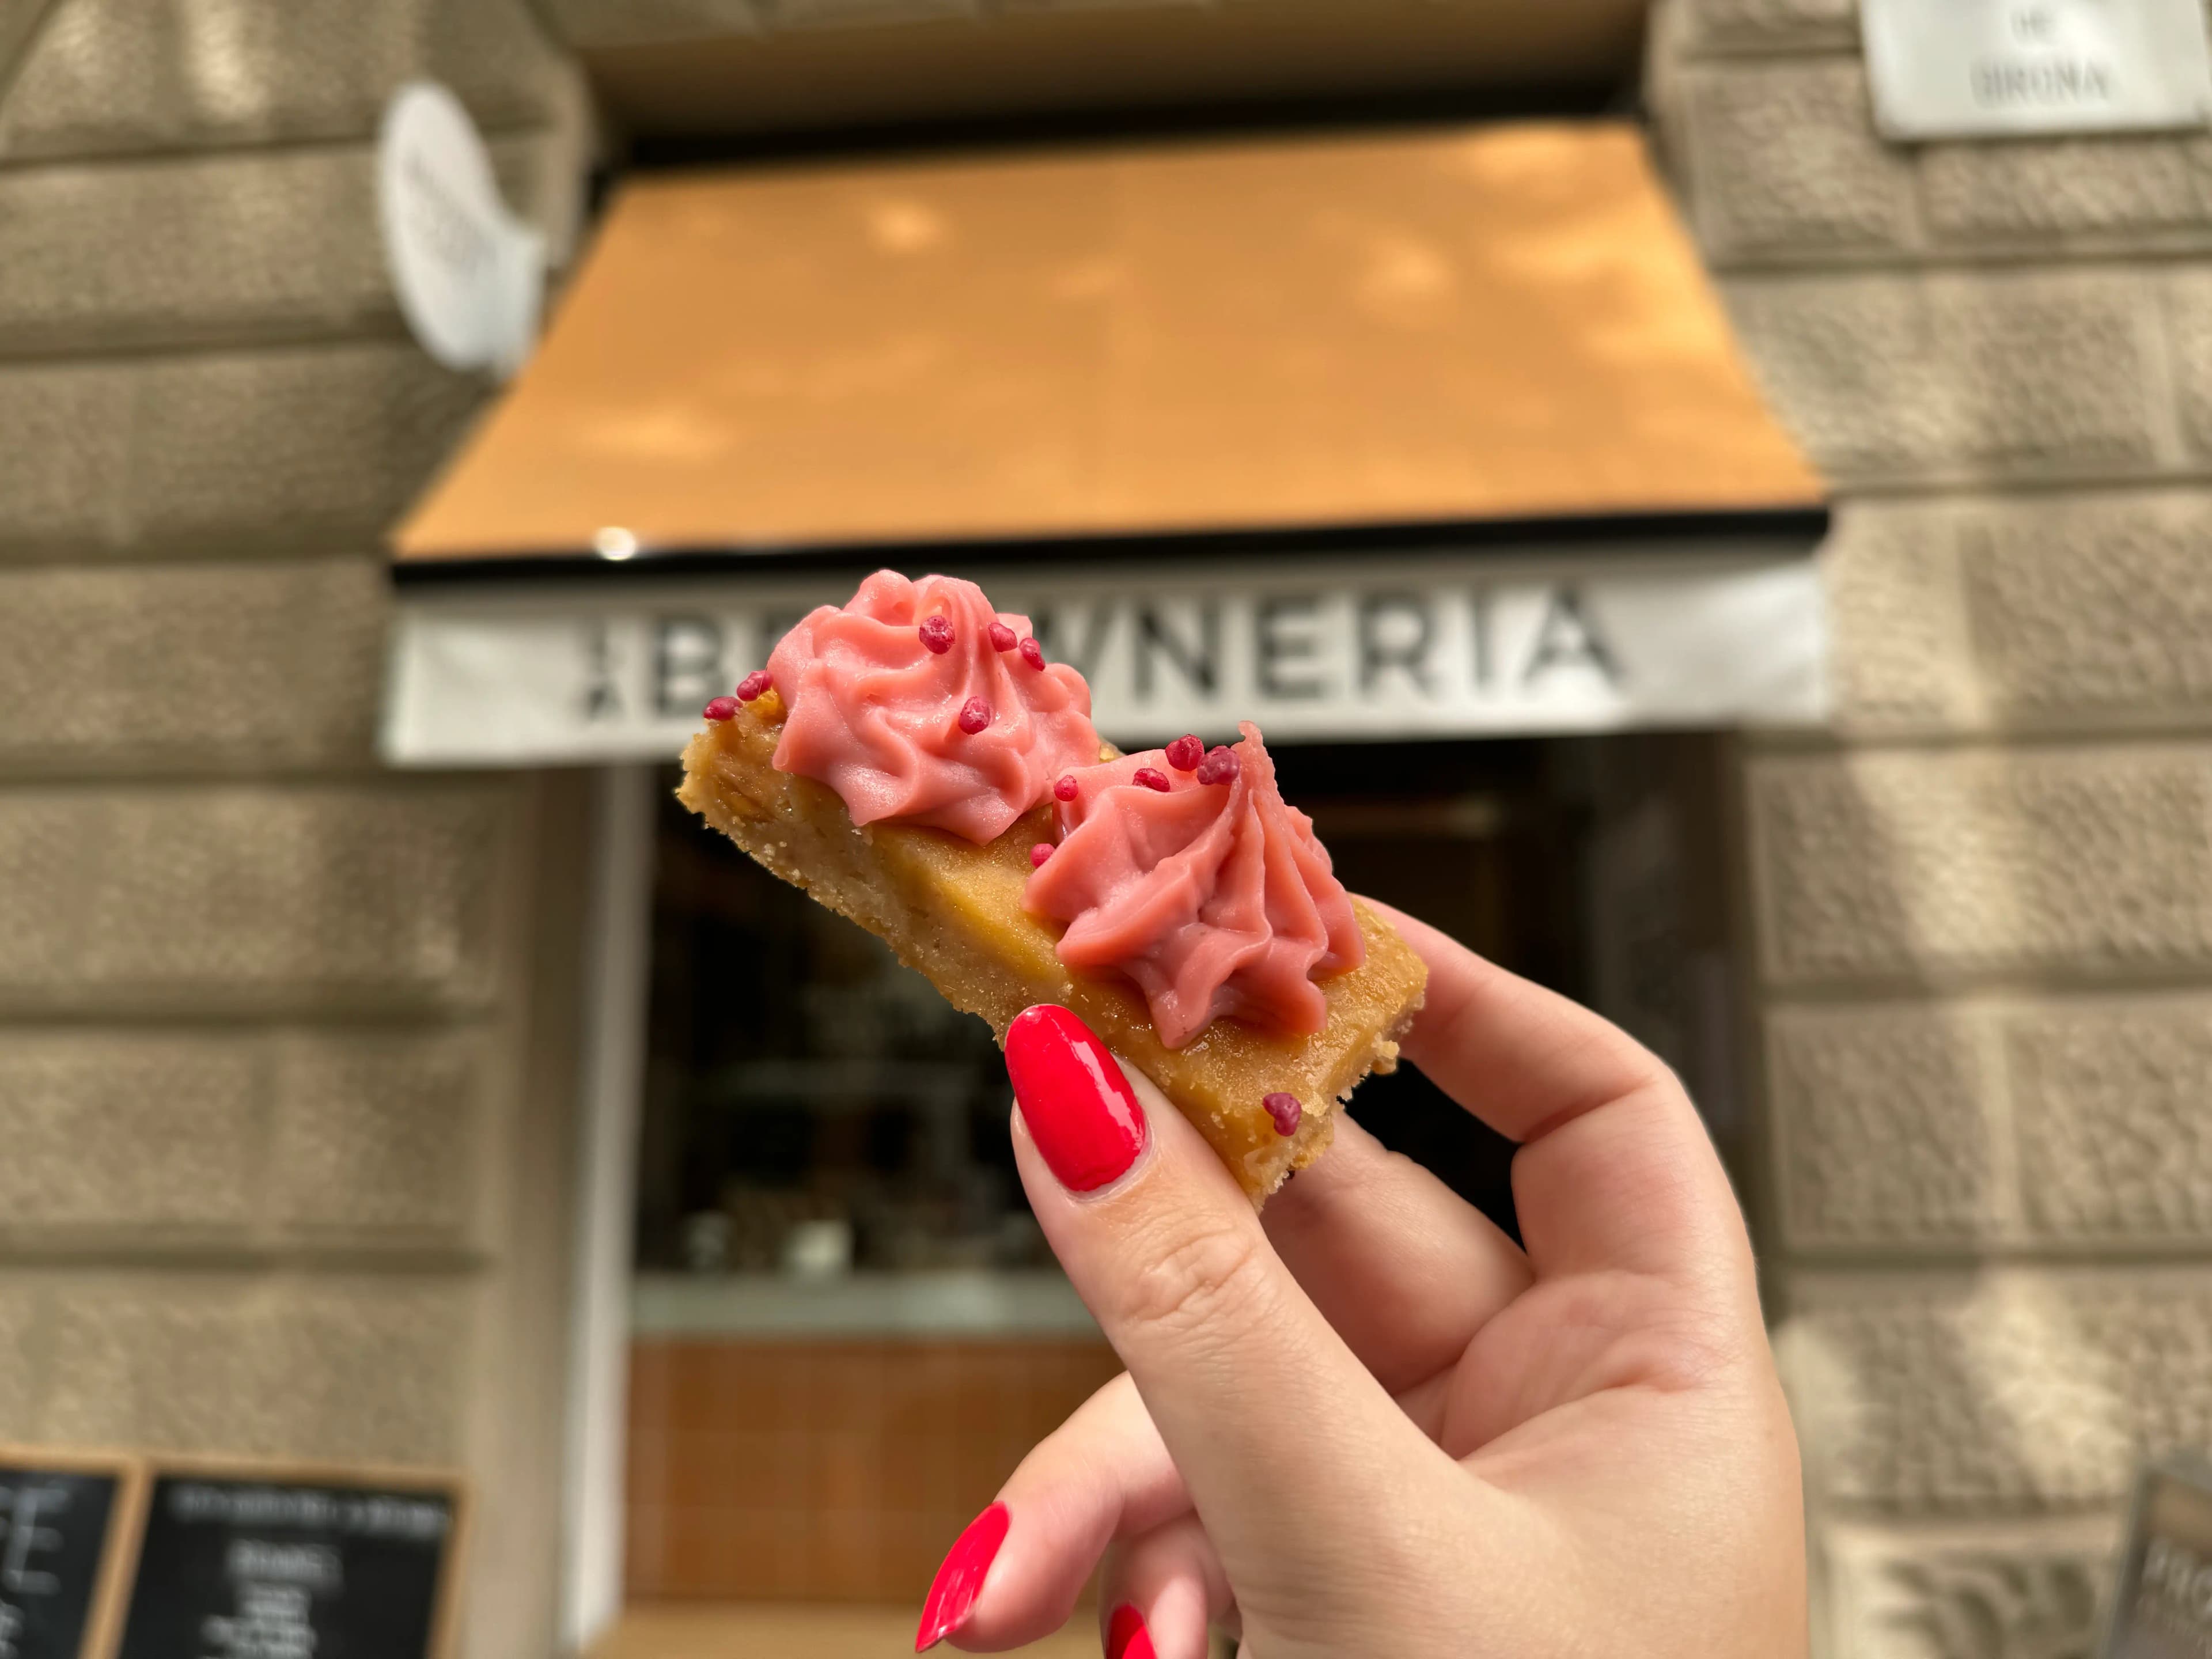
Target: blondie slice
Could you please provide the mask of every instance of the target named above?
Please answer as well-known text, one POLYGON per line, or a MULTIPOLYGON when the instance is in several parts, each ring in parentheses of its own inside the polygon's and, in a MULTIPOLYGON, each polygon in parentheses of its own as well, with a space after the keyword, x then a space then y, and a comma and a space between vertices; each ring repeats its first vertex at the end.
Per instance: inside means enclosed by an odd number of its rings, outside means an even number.
POLYGON ((1073 972, 1055 954, 1062 927, 1028 915, 1023 903, 1036 849, 1056 840, 1051 803, 1032 808, 993 840, 979 844, 943 830, 886 821, 856 827, 841 796, 823 783, 778 769, 773 763, 787 714, 780 692, 769 689, 696 734, 685 749, 680 798, 771 872, 882 937, 903 961, 927 975, 957 1007, 984 1017, 1001 1041, 1012 1019, 1032 1003, 1060 1003, 1080 1016, 1115 1052, 1146 1073, 1205 1135, 1257 1206, 1288 1174, 1317 1158, 1333 1137, 1334 1108, 1368 1073, 1395 1069, 1400 1037, 1420 1006, 1426 969, 1385 921, 1352 901, 1364 953, 1359 965, 1316 982, 1326 1004, 1325 1024, 1310 1035, 1274 1035, 1233 1018, 1217 1018, 1179 1048, 1163 1043, 1139 987, 1119 974, 1073 972))

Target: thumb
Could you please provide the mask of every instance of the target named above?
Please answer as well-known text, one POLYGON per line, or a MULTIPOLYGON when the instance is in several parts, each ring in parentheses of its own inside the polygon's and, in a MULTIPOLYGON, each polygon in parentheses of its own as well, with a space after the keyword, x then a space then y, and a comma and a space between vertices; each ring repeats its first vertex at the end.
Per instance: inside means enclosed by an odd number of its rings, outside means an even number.
POLYGON ((1040 1005, 1018 1016, 1007 1033, 1006 1058, 1018 1106, 1013 1138, 1020 1173, 1038 1220, 1070 1278, 1123 1361, 1181 1474, 1249 1617, 1279 1588, 1285 1606, 1310 1608, 1316 1589, 1340 1577, 1347 1546, 1387 1560, 1422 1530, 1423 1492, 1465 1477, 1413 1424, 1323 1318, 1273 1250, 1248 1199, 1203 1139, 1140 1073, 1126 1073, 1093 1033, 1066 1008, 1040 1005))

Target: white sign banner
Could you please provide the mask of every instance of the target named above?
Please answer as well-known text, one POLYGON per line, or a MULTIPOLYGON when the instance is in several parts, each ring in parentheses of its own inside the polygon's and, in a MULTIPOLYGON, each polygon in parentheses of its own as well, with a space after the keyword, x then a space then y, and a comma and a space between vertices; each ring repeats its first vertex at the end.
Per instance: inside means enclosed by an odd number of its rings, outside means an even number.
MULTIPOLYGON (((1048 653, 1085 673, 1101 732, 1124 745, 1161 742, 1189 730, 1218 739, 1249 718, 1273 740, 1349 740, 1817 721, 1825 713, 1822 608, 1814 562, 1799 551, 1788 556, 1456 557, 1224 562, 1213 567, 1026 567, 977 572, 1003 611, 1029 614, 1048 653)), ((759 580, 402 593, 395 623, 382 749, 398 764, 523 764, 674 757, 699 723, 702 706, 758 665, 790 623, 816 604, 848 600, 858 580, 850 574, 759 580)))
POLYGON ((1891 138, 1911 139, 2180 128, 2203 125, 2212 114, 2212 64, 2201 0, 1863 0, 1862 24, 1877 125, 1891 138))

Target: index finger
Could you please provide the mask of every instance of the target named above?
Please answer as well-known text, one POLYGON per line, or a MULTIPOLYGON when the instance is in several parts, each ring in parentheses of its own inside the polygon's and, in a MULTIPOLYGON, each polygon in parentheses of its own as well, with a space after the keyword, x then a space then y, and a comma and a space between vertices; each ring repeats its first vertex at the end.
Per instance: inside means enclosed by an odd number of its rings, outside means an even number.
POLYGON ((1748 1285, 1750 1250, 1739 1206, 1701 1120, 1672 1073, 1656 1056, 1598 1014, 1492 963, 1435 928, 1371 900, 1430 968, 1426 1004, 1402 1044, 1405 1055, 1463 1107, 1523 1146, 1513 1163, 1516 1212, 1527 1255, 1538 1279, 1612 1268, 1697 1278, 1717 1268, 1748 1285))
POLYGON ((1009 1028, 1006 1051, 1017 1101, 1012 1131, 1017 1165, 1038 1222, 1070 1279, 1120 1356, 1240 1592, 1296 1599, 1302 1586, 1342 1559, 1381 1551, 1407 1511, 1378 1512, 1374 1496, 1394 1480, 1400 1505, 1418 1502, 1424 1480, 1456 1489, 1457 1473, 1328 1323, 1268 1245, 1249 1199, 1201 1135, 1140 1073, 1122 1067, 1092 1032, 1063 1008, 1028 1009, 1009 1028))

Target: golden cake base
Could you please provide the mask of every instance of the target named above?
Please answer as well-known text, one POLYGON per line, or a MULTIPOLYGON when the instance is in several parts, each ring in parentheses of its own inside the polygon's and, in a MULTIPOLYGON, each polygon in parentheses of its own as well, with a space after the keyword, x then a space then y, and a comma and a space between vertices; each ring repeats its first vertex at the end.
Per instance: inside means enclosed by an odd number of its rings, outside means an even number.
POLYGON ((902 960, 927 975, 955 1006, 985 1018, 1002 1044, 1009 1022, 1030 1005, 1056 1002, 1075 1012, 1114 1051, 1144 1071, 1212 1144, 1257 1206, 1294 1170, 1312 1163, 1333 1138, 1335 1108, 1368 1073, 1395 1070, 1400 1037, 1421 1006, 1426 968, 1388 923, 1354 900, 1368 951, 1362 967, 1322 982, 1328 1017, 1323 1030, 1305 1037, 1271 1036, 1234 1019, 1220 1018, 1180 1051, 1160 1043, 1140 992, 1127 979, 1073 974, 1054 953, 1060 931, 1022 909, 1030 847, 1053 838, 1050 807, 1039 807, 987 847, 934 830, 886 823, 854 827, 838 796, 817 781, 778 772, 771 763, 784 711, 772 690, 726 721, 710 725, 686 746, 679 797, 772 872, 883 938, 902 960), (1297 1096, 1304 1114, 1295 1135, 1279 1136, 1261 1100, 1275 1091, 1297 1096))

